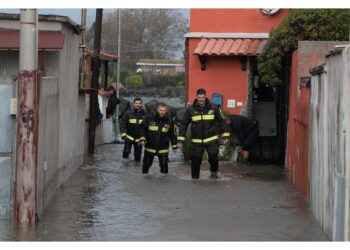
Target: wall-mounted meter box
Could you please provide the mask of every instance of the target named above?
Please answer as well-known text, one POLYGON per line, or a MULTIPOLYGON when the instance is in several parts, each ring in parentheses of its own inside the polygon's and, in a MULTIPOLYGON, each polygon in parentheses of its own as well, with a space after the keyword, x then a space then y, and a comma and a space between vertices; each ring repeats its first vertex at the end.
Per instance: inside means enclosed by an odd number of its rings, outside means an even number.
POLYGON ((228 99, 227 102, 227 108, 235 108, 236 106, 236 100, 234 99, 228 99))
POLYGON ((10 115, 15 116, 17 115, 17 98, 11 98, 10 101, 10 115))

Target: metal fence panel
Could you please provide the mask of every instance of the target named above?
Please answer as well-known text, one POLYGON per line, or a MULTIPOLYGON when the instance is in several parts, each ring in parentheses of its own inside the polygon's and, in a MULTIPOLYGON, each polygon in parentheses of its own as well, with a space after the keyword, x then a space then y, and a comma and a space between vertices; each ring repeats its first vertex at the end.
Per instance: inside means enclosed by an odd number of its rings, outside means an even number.
POLYGON ((309 155, 309 204, 312 212, 320 223, 327 235, 335 240, 340 240, 344 239, 345 226, 344 222, 345 218, 345 198, 349 180, 345 179, 344 183, 340 180, 346 175, 346 168, 349 164, 347 134, 349 123, 349 76, 348 72, 349 56, 349 49, 345 48, 342 53, 335 53, 327 56, 323 72, 317 72, 312 76, 311 85, 310 114, 309 155))

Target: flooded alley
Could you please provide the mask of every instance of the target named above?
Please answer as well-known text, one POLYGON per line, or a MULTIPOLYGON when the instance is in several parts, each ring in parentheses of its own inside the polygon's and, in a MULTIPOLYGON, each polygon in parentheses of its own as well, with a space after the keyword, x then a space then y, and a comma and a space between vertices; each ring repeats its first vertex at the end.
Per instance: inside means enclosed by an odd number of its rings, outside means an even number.
POLYGON ((141 174, 141 163, 136 163, 131 160, 126 162, 121 158, 122 145, 110 144, 99 146, 95 155, 86 161, 58 191, 35 228, 14 228, 3 220, 0 226, 0 240, 10 241, 15 240, 38 241, 198 241, 325 241, 329 240, 322 231, 320 226, 309 213, 305 204, 283 170, 277 166, 242 166, 230 164, 222 164, 220 168, 221 180, 210 180, 207 162, 202 165, 200 180, 190 180, 190 166, 172 157, 168 175, 159 174, 158 161, 155 161, 147 176, 141 174))

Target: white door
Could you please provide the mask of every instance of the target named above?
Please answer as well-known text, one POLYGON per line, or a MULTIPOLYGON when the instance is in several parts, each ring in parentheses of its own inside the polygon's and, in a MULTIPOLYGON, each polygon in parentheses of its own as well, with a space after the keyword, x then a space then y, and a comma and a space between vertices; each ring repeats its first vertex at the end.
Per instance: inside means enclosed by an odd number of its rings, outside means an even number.
POLYGON ((13 126, 14 121, 10 114, 10 102, 13 95, 13 85, 3 84, 0 83, 0 219, 6 219, 11 218, 12 184, 12 155, 12 147, 14 135, 14 131, 13 126))

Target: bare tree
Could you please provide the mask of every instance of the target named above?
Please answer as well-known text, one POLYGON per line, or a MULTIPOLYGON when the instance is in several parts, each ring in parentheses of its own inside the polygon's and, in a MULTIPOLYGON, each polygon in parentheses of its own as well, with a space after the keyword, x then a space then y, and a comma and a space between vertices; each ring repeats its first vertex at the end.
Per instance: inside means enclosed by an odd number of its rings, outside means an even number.
MULTIPOLYGON (((161 59, 174 57, 176 52, 181 51, 184 46, 184 35, 187 30, 188 20, 178 11, 174 9, 123 9, 121 13, 122 26, 121 31, 122 40, 121 45, 122 68, 135 69, 137 60, 141 58, 156 58, 161 59)), ((117 45, 118 13, 116 11, 106 15, 104 18, 102 32, 102 49, 113 52, 117 52, 117 45)), ((92 44, 92 39, 93 26, 89 31, 87 37, 89 44, 92 44)))

